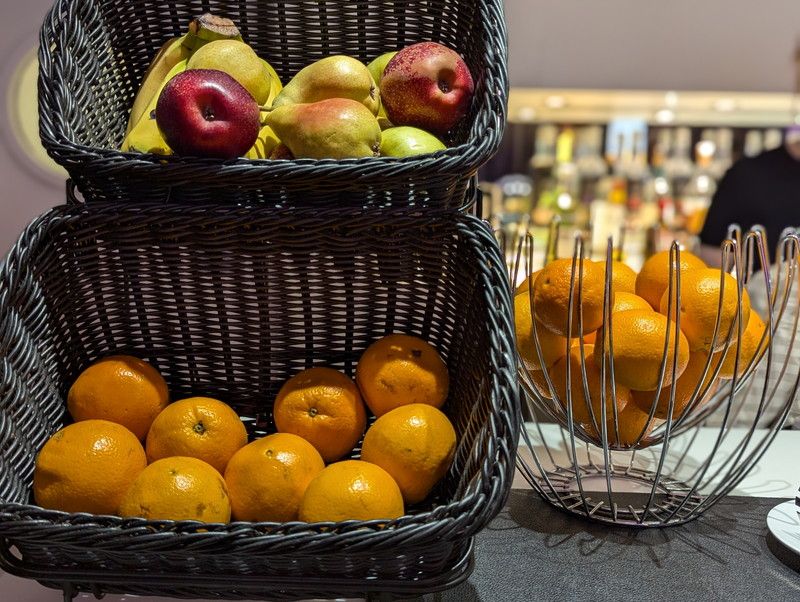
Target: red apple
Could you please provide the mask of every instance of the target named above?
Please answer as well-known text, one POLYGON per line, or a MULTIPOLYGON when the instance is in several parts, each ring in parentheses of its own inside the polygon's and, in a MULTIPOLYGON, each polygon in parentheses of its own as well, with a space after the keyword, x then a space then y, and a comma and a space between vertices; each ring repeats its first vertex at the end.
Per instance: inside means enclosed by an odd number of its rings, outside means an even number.
POLYGON ((413 126, 440 135, 450 130, 468 111, 474 91, 474 82, 468 67, 461 57, 454 51, 440 44, 432 42, 424 42, 409 46, 399 51, 386 66, 380 88, 381 97, 391 124, 398 126, 413 126))
POLYGON ((249 92, 232 77, 226 73, 216 70, 197 69, 184 71, 171 79, 164 88, 158 100, 155 111, 157 125, 169 147, 178 155, 226 159, 231 159, 246 154, 256 141, 260 128, 260 108, 249 92))

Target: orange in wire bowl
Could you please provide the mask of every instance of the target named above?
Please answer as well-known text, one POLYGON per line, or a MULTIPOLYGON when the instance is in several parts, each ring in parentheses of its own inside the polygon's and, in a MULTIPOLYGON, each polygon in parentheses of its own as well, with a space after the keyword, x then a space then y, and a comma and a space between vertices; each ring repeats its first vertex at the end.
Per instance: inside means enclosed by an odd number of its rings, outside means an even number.
MULTIPOLYGON (((678 378, 683 373, 689 363, 689 344, 682 332, 664 316, 651 310, 630 310, 614 314, 612 318, 611 339, 613 346, 614 373, 617 381, 633 390, 644 391, 655 391, 659 383, 659 377, 666 344, 666 361, 664 382, 670 382, 674 370, 678 378), (678 332, 677 365, 673 366, 676 330, 678 332)), ((595 362, 600 366, 604 352, 609 362, 608 350, 604 349, 605 327, 600 333, 597 343, 594 348, 595 362)))

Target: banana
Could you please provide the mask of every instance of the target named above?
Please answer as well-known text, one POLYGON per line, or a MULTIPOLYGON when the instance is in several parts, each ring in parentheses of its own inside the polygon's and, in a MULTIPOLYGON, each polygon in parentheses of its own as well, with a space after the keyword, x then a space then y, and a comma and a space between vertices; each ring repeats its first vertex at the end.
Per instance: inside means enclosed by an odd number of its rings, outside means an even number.
POLYGON ((271 107, 274 100, 283 89, 283 85, 275 69, 264 59, 260 59, 264 65, 271 78, 271 84, 270 93, 266 103, 265 104, 266 107, 271 107))
POLYGON ((169 40, 162 46, 145 74, 142 84, 136 96, 130 114, 126 134, 130 133, 145 115, 153 99, 162 88, 166 78, 176 64, 188 60, 195 51, 208 42, 221 39, 236 39, 241 41, 241 36, 239 30, 231 20, 207 13, 195 19, 190 23, 187 33, 182 36, 169 40))
POLYGON ((155 92, 140 119, 125 137, 121 148, 122 152, 134 152, 151 153, 163 155, 171 155, 172 151, 164 140, 157 125, 155 117, 155 109, 159 98, 164 87, 176 75, 186 70, 188 60, 182 60, 172 67, 155 92))
POLYGON ((121 150, 124 152, 129 152, 150 153, 160 155, 172 155, 173 152, 165 141, 160 131, 154 118, 143 118, 126 137, 121 150))
POLYGON ((257 139, 254 145, 244 157, 250 159, 269 159, 271 154, 280 143, 280 141, 270 126, 263 126, 260 131, 257 139))

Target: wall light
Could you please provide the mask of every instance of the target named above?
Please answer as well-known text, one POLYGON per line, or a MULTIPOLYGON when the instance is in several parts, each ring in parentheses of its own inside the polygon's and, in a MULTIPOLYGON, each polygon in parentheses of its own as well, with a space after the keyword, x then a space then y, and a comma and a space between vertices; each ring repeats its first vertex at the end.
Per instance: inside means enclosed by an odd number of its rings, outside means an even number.
POLYGON ((560 95, 550 95, 545 98, 544 103, 547 108, 554 109, 560 109, 565 107, 567 103, 566 98, 560 95))
POLYGON ((675 118, 675 113, 670 109, 661 109, 655 113, 655 119, 657 123, 662 124, 668 124, 674 122, 675 118))

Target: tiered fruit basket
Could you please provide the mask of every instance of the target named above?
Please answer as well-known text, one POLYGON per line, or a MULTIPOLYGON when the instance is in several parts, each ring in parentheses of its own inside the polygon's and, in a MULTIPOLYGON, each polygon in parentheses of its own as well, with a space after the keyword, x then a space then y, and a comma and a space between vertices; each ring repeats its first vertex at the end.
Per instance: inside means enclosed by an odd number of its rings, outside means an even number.
POLYGON ((359 0, 353 2, 284 0, 278 1, 151 2, 147 0, 58 0, 46 19, 41 34, 40 65, 40 132, 46 150, 68 171, 87 201, 221 202, 243 204, 339 206, 461 208, 472 200, 469 189, 477 169, 498 149, 505 121, 508 89, 506 59, 506 33, 501 0, 400 0, 390 3, 359 0), (475 93, 469 113, 445 140, 449 148, 432 154, 401 159, 377 158, 334 160, 227 161, 190 159, 119 152, 130 108, 147 66, 163 41, 181 34, 191 19, 207 9, 234 20, 250 45, 274 66, 284 82, 311 62, 330 55, 345 54, 367 62, 381 54, 420 41, 438 41, 462 54, 475 80, 475 93))
POLYGON ((214 598, 266 598, 359 595, 368 592, 414 593, 442 589, 464 580, 472 569, 472 538, 501 508, 511 484, 519 432, 519 412, 509 295, 502 258, 487 226, 475 218, 460 214, 425 217, 348 213, 337 210, 306 212, 222 208, 108 204, 57 207, 36 221, 25 231, 0 270, 0 347, 3 363, 0 409, 0 563, 3 569, 64 590, 68 597, 78 591, 111 592, 214 598), (159 368, 176 397, 202 392, 227 400, 243 418, 251 438, 275 431, 270 409, 279 386, 298 370, 323 363, 352 374, 358 356, 370 342, 389 332, 413 333, 431 342, 444 355, 453 385, 444 409, 457 429, 457 450, 451 470, 428 499, 398 520, 307 524, 160 522, 46 510, 31 503, 31 480, 37 449, 67 421, 64 401, 67 388, 79 371, 94 359, 117 352, 140 356, 159 368))

